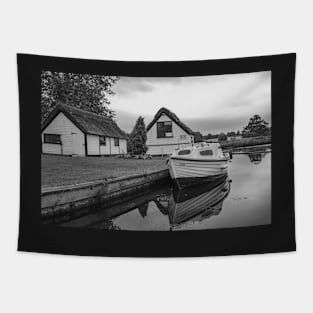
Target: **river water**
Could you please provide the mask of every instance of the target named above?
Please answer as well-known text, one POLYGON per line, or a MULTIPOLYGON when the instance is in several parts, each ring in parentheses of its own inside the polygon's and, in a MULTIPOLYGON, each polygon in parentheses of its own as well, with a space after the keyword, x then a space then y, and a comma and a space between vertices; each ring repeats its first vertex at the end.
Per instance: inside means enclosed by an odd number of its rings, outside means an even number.
POLYGON ((136 195, 123 203, 97 210, 93 213, 65 223, 64 226, 96 228, 103 229, 148 231, 193 230, 240 227, 271 224, 271 150, 259 148, 258 150, 252 149, 238 150, 229 164, 228 176, 215 181, 182 188, 178 188, 171 182, 155 188, 150 189, 147 193, 136 195))

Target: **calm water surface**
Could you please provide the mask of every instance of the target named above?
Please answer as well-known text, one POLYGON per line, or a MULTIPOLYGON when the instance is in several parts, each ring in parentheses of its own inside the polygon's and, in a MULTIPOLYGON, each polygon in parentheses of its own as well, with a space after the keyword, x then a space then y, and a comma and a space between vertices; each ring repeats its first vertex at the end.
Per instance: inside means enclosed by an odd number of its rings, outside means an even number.
POLYGON ((64 226, 83 227, 106 229, 167 231, 168 230, 192 230, 237 227, 271 224, 271 153, 265 150, 256 152, 252 149, 248 154, 246 149, 243 154, 235 154, 229 166, 228 177, 212 182, 184 188, 177 188, 171 183, 154 189, 145 194, 137 195, 125 202, 96 212, 65 223, 64 226))

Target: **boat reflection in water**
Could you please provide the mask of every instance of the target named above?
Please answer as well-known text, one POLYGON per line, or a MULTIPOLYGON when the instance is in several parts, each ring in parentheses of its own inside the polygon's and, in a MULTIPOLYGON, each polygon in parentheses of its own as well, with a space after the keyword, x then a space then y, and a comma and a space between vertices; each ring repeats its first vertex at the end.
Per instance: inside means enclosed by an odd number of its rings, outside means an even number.
POLYGON ((77 218, 68 220, 61 223, 63 226, 93 228, 111 230, 160 230, 158 231, 179 230, 182 225, 183 230, 188 230, 188 226, 202 221, 220 213, 224 199, 226 198, 230 190, 230 182, 227 176, 225 176, 212 181, 190 186, 182 188, 172 184, 168 185, 162 187, 123 202, 109 206, 106 205, 91 213, 77 218))
POLYGON ((187 187, 174 189, 168 204, 168 213, 171 230, 178 230, 182 225, 186 226, 186 224, 193 223, 202 222, 202 221, 220 213, 222 209, 223 202, 230 192, 230 181, 227 176, 225 176, 213 181, 187 187))

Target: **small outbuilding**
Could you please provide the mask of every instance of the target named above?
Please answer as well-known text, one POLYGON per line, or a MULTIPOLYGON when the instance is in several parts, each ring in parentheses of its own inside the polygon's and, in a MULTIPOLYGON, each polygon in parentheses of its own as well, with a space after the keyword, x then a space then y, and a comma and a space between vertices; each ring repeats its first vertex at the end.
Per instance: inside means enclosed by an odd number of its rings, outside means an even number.
POLYGON ((126 135, 112 119, 87 111, 75 108, 69 105, 59 104, 50 114, 44 122, 41 129, 42 143, 42 153, 50 154, 74 156, 90 156, 127 154, 127 146, 126 135))
POLYGON ((148 124, 147 129, 147 140, 146 144, 148 148, 147 153, 151 155, 167 155, 172 153, 175 149, 179 148, 183 145, 190 144, 194 144, 194 134, 192 130, 185 124, 172 112, 166 108, 163 107, 157 112, 152 121, 148 124))

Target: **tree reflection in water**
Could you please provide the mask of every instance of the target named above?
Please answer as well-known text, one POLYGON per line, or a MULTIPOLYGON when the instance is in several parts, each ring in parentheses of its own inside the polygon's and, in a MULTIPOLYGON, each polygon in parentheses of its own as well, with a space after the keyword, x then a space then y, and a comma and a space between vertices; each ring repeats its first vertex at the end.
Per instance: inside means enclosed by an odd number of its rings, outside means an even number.
POLYGON ((149 208, 149 203, 145 203, 143 204, 139 206, 138 205, 138 210, 140 214, 143 218, 147 216, 148 206, 149 208))
POLYGON ((248 156, 250 160, 250 162, 255 163, 253 164, 257 164, 261 163, 262 159, 265 157, 266 153, 264 152, 251 152, 253 153, 249 153, 248 156))
POLYGON ((234 149, 233 153, 236 154, 246 154, 249 158, 250 162, 254 164, 260 164, 266 155, 267 153, 271 152, 271 147, 269 146, 265 146, 267 147, 258 147, 248 148, 234 149))

